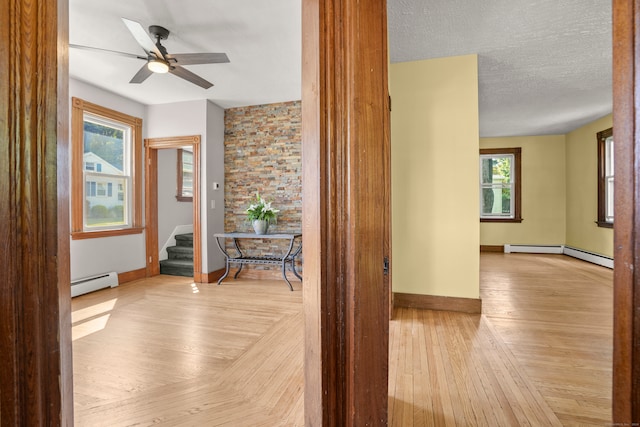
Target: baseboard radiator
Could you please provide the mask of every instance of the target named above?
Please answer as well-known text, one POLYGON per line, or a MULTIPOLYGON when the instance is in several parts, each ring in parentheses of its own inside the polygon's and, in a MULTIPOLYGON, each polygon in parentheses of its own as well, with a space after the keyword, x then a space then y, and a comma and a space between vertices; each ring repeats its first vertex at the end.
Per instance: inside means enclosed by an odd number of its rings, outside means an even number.
POLYGON ((598 254, 567 246, 565 246, 564 250, 564 254, 570 256, 590 262, 596 264, 609 268, 613 269, 614 265, 614 259, 598 254))
POLYGON ((112 288, 118 286, 118 276, 116 272, 111 272, 71 281, 71 296, 74 297, 105 288, 110 287, 112 288))
POLYGON ((602 255, 564 245, 514 245, 504 244, 504 253, 528 253, 551 254, 563 254, 589 262, 609 268, 613 268, 613 259, 602 255))
POLYGON ((504 244, 504 253, 528 253, 551 254, 563 254, 564 246, 562 245, 516 245, 504 244))

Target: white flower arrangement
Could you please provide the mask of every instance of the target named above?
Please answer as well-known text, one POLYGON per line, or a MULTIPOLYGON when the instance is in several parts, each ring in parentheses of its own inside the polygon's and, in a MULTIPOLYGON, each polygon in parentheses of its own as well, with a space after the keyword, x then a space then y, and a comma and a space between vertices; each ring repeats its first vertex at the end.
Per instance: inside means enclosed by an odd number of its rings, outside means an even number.
POLYGON ((277 213, 281 211, 272 207, 270 202, 268 202, 260 196, 258 192, 256 192, 256 196, 254 201, 250 205, 246 212, 248 216, 248 220, 252 222, 256 220, 264 220, 270 223, 275 223, 277 220, 277 213))

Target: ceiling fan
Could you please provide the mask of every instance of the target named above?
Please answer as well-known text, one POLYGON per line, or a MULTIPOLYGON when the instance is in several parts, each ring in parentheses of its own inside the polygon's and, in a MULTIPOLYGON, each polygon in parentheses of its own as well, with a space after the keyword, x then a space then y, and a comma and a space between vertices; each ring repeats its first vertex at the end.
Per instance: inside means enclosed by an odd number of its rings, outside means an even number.
POLYGON ((152 73, 170 73, 186 80, 205 89, 210 88, 213 84, 181 66, 185 65, 220 63, 226 63, 230 62, 225 53, 195 53, 169 54, 165 47, 161 44, 161 40, 166 40, 171 32, 165 28, 157 25, 151 25, 148 32, 155 37, 156 42, 149 36, 140 23, 122 17, 123 22, 146 54, 145 56, 86 46, 72 44, 68 47, 80 49, 103 52, 144 60, 146 64, 133 76, 129 83, 143 83, 152 73))

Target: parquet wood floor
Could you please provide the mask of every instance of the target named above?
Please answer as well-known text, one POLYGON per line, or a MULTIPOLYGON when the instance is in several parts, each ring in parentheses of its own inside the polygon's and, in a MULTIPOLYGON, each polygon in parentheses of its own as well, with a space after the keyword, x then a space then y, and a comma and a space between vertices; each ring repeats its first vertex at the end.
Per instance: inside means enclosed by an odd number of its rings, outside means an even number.
MULTIPOLYGON (((290 292, 281 280, 238 280, 219 285, 192 284, 189 278, 158 276, 73 299, 75 417, 77 426, 303 426, 303 336, 301 284, 294 281, 295 292, 290 292)), ((483 316, 399 308, 390 326, 389 424, 393 426, 550 426, 607 425, 610 415, 612 295, 612 271, 561 255, 489 254, 481 255, 481 287, 483 316)))
POLYGON ((303 425, 303 333, 300 283, 293 283, 295 291, 291 293, 283 281, 229 281, 222 285, 193 284, 191 279, 172 276, 157 277, 86 295, 73 300, 75 426, 132 426, 155 425, 178 426, 281 426, 303 425))

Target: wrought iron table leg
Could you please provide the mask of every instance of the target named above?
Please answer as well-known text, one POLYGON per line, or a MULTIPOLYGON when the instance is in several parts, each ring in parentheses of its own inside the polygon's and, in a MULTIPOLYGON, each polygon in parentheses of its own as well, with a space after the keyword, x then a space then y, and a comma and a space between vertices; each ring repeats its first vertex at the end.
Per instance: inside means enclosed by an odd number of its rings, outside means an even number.
POLYGON ((286 282, 288 285, 291 291, 293 291, 293 288, 290 282, 286 276, 286 265, 291 252, 294 245, 295 237, 291 237, 290 244, 287 251, 281 259, 281 265, 283 277, 286 282))
POLYGON ((220 285, 223 280, 228 276, 230 264, 229 263, 229 256, 227 252, 222 246, 219 240, 216 236, 216 242, 218 246, 222 252, 225 256, 225 262, 226 268, 225 272, 222 277, 218 280, 217 285, 220 285))
POLYGON ((239 263, 239 265, 238 269, 234 275, 234 279, 237 279, 238 276, 242 270, 242 269, 244 265, 243 263, 239 263))
POLYGON ((291 262, 292 270, 295 276, 302 282, 302 278, 296 269, 295 262, 296 257, 298 256, 302 249, 302 244, 300 241, 300 245, 296 250, 291 257, 291 262))
POLYGON ((292 270, 295 276, 302 281, 302 277, 301 276, 297 271, 295 265, 295 258, 293 258, 291 262, 292 268, 292 270))

